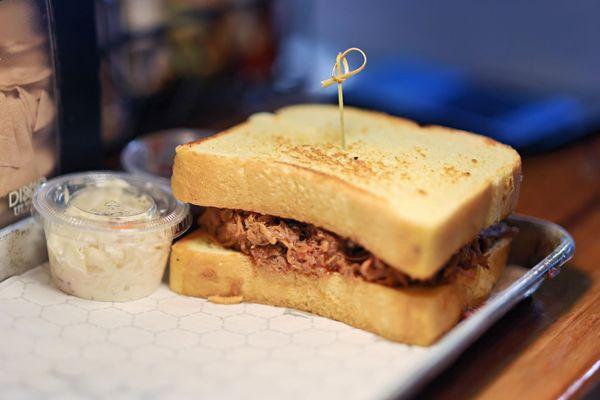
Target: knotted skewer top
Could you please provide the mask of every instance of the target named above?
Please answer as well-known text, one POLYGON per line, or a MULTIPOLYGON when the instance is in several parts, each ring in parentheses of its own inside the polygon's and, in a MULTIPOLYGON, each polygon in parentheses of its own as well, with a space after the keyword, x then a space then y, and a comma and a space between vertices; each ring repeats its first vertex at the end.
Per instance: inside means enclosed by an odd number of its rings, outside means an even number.
POLYGON ((347 79, 359 73, 365 68, 367 61, 366 54, 359 48, 353 47, 337 54, 336 61, 332 69, 331 78, 321 82, 322 87, 326 88, 334 84, 338 84, 338 96, 340 115, 340 140, 342 148, 346 149, 343 108, 343 96, 342 83, 347 79), (346 58, 349 53, 354 51, 360 53, 363 58, 362 64, 357 68, 353 70, 350 70, 348 62, 346 58))
POLYGON ((362 71, 365 67, 367 63, 367 56, 361 49, 353 47, 346 50, 337 54, 336 61, 332 69, 331 78, 321 82, 322 87, 328 87, 334 84, 339 84, 343 83, 347 79, 355 75, 362 71), (363 61, 361 65, 357 68, 353 70, 350 70, 348 62, 346 58, 349 53, 356 52, 361 54, 363 61))

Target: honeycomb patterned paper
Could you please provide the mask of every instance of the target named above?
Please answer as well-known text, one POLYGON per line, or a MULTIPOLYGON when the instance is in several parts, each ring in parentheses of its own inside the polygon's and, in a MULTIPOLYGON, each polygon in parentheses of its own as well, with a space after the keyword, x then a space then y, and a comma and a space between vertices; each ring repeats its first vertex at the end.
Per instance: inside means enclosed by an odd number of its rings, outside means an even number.
POLYGON ((0 373, 1 397, 9 399, 25 398, 62 399, 76 398, 211 399, 376 399, 384 397, 411 377, 411 373, 432 360, 437 347, 425 348, 394 343, 336 321, 289 309, 254 304, 218 305, 202 299, 179 296, 163 285, 151 297, 131 302, 115 303, 84 300, 64 294, 50 285, 47 264, 0 283, 0 373))

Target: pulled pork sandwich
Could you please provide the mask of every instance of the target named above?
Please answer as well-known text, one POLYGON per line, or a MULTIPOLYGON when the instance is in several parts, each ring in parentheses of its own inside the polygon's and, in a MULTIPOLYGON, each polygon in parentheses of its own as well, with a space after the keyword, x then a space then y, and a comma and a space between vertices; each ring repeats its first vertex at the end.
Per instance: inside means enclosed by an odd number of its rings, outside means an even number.
POLYGON ((171 186, 177 198, 206 208, 199 220, 200 230, 174 244, 171 259, 170 286, 176 292, 224 303, 247 301, 296 308, 329 317, 378 334, 392 340, 429 346, 459 321, 463 312, 486 299, 505 266, 511 241, 517 231, 502 221, 515 209, 520 183, 520 156, 512 149, 483 136, 439 127, 421 127, 412 122, 369 111, 354 109, 346 110, 346 149, 337 144, 338 113, 334 106, 304 105, 287 107, 273 114, 259 113, 240 125, 213 137, 178 147, 171 186))

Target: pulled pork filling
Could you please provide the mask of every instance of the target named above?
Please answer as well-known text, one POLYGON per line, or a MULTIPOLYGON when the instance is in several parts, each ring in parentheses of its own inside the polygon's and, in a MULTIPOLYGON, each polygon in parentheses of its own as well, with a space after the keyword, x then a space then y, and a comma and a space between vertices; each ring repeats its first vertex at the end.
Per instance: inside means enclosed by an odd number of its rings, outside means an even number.
POLYGON ((313 225, 283 218, 240 210, 207 208, 200 218, 200 224, 203 230, 213 237, 222 246, 237 250, 251 257, 256 265, 282 272, 293 270, 301 273, 322 275, 331 272, 337 272, 343 275, 361 278, 367 281, 391 287, 404 287, 412 283, 427 284, 434 284, 451 279, 460 270, 472 270, 477 267, 488 268, 487 252, 498 239, 515 236, 518 230, 503 223, 496 224, 480 232, 474 240, 457 251, 435 277, 427 280, 414 280, 407 275, 393 268, 356 243, 313 225))

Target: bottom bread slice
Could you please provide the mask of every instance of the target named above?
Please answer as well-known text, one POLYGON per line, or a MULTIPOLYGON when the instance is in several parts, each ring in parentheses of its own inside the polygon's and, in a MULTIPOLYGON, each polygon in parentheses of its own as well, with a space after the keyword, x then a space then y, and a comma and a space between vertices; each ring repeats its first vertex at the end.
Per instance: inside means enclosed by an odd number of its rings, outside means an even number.
POLYGON ((173 244, 170 262, 170 286, 173 291, 184 295, 208 298, 222 303, 244 301, 294 308, 337 320, 380 335, 390 340, 419 345, 430 345, 457 323, 465 310, 476 305, 486 299, 503 270, 506 263, 510 246, 510 239, 500 239, 488 252, 489 267, 460 272, 452 282, 429 287, 392 288, 335 273, 320 275, 308 275, 292 271, 283 273, 257 267, 249 257, 239 252, 223 248, 200 230, 173 244))

